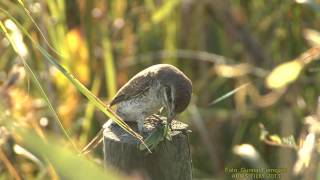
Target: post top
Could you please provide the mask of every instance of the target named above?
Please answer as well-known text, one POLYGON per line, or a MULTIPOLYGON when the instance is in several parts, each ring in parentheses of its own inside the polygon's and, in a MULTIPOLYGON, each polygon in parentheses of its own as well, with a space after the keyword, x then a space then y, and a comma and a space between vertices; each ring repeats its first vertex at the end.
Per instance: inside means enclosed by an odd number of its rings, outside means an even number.
MULTIPOLYGON (((131 144, 136 144, 141 142, 137 140, 137 139, 129 134, 115 123, 112 123, 111 125, 105 128, 103 134, 105 136, 103 137, 116 142, 119 142, 131 144)), ((147 137, 156 130, 157 127, 162 126, 163 126, 162 122, 157 118, 153 116, 149 116, 145 121, 144 125, 144 129, 148 131, 141 134, 143 138, 147 137)), ((172 124, 172 132, 171 130, 170 134, 173 139, 176 136, 185 132, 189 132, 191 130, 188 130, 188 125, 179 121, 173 119, 172 124)), ((138 130, 137 123, 133 122, 126 122, 132 129, 136 131, 138 130)), ((162 120, 165 117, 161 117, 162 120)))

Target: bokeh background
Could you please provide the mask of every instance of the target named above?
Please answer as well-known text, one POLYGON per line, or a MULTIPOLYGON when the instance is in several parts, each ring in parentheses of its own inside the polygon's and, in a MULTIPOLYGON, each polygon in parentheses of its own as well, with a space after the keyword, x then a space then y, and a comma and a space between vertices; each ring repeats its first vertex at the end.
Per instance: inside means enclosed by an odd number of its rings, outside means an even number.
MULTIPOLYGON (((80 149, 90 141, 108 118, 79 92, 64 74, 51 65, 46 54, 50 54, 53 58, 106 104, 115 94, 117 90, 135 74, 148 66, 159 63, 173 64, 183 71, 193 81, 193 94, 192 101, 187 110, 177 118, 190 125, 191 132, 190 139, 194 179, 232 179, 232 174, 225 168, 284 168, 285 172, 281 173, 281 179, 320 179, 318 142, 320 106, 318 106, 320 67, 318 62, 320 39, 320 2, 316 0, 259 0, 113 0, 103 1, 91 0, 25 0, 2 0, 0 4, 1 33, 0 38, 0 125, 0 179, 59 179, 59 177, 73 177, 71 170, 63 167, 82 166, 86 168, 89 161, 101 167, 102 152, 101 145, 85 158, 77 157, 70 142, 80 149), (47 102, 39 89, 39 85, 49 98, 47 102), (60 123, 49 106, 48 101, 57 113, 60 123), (40 84, 35 83, 30 71, 38 78, 40 84), (50 147, 45 143, 49 137, 53 139, 50 147), (55 163, 54 157, 65 159, 55 163), (27 135, 20 131, 28 130, 27 135)), ((96 174, 88 172, 88 176, 96 174)))

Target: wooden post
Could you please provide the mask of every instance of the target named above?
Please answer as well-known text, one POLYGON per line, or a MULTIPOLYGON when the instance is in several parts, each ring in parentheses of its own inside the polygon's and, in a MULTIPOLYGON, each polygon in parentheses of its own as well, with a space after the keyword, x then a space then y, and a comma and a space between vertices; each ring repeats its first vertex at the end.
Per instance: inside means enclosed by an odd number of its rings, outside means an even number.
MULTIPOLYGON (((187 129, 188 125, 174 120, 172 124, 173 129, 179 129, 179 131, 172 130, 171 134, 172 136, 172 141, 166 140, 161 142, 151 154, 146 151, 142 151, 138 149, 138 141, 115 124, 113 124, 104 130, 104 162, 106 166, 112 166, 119 170, 128 174, 137 174, 147 180, 192 180, 192 164, 188 139, 187 129)), ((153 124, 145 125, 151 131, 158 125, 153 124)), ((136 123, 128 124, 135 130, 137 130, 136 123)), ((152 132, 149 132, 146 136, 152 132)))

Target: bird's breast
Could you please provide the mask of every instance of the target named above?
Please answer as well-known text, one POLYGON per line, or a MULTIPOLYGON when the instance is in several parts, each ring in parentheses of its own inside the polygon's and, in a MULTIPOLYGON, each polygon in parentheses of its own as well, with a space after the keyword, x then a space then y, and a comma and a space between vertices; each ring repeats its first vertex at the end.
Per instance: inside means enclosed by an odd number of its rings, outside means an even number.
POLYGON ((139 119, 144 119, 153 114, 157 112, 162 106, 162 102, 159 94, 157 88, 151 87, 149 90, 135 97, 125 101, 121 102, 117 105, 117 109, 116 111, 118 115, 126 121, 136 121, 139 119))

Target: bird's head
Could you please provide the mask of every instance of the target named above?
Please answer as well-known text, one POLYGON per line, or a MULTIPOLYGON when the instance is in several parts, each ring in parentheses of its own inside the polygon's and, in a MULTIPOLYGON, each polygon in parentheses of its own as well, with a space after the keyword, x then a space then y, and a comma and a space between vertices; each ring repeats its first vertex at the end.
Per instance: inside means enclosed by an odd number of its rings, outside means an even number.
POLYGON ((187 107, 190 102, 192 91, 192 85, 191 81, 185 74, 175 67, 171 65, 165 64, 161 64, 156 74, 158 77, 160 81, 161 88, 160 92, 163 100, 163 103, 168 113, 168 122, 170 123, 175 116, 175 115, 180 113, 184 111, 187 107))

